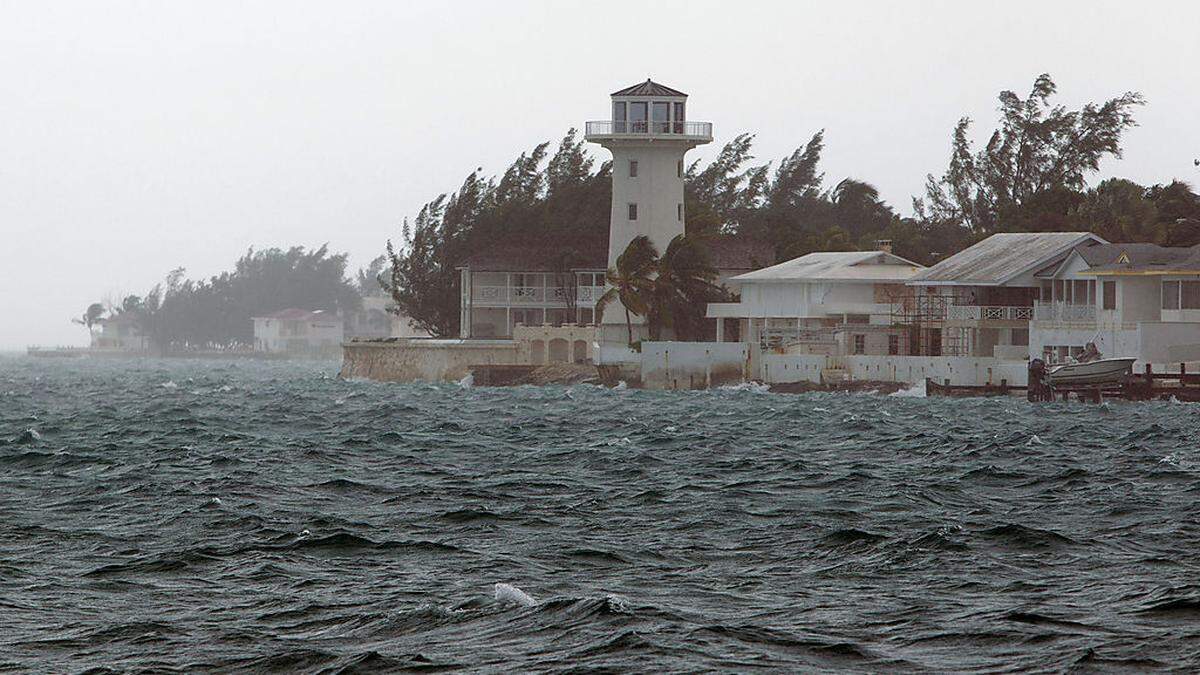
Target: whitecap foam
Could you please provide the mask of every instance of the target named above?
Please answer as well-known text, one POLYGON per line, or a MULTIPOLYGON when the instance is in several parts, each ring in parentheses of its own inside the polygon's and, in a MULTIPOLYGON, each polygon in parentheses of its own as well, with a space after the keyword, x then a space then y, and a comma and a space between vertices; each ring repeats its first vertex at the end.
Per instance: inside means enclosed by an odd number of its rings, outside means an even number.
POLYGON ((618 390, 623 390, 627 389, 627 384, 624 380, 620 380, 618 383, 613 389, 618 390))
POLYGON ((168 380, 159 386, 165 389, 176 389, 178 386, 174 381, 168 380))
POLYGON ((1045 445, 1045 443, 1038 435, 1034 434, 1030 436, 1027 442, 1026 446, 1041 445, 1045 445))
POLYGON ((458 383, 459 388, 468 389, 474 386, 474 378, 473 373, 469 373, 461 379, 458 383))
POLYGON ((526 607, 535 607, 538 603, 534 598, 515 586, 505 583, 496 583, 494 587, 494 598, 497 603, 510 604, 526 607))
POLYGON ((923 380, 908 388, 894 392, 889 396, 896 397, 902 397, 923 398, 927 397, 926 382, 923 380))
POLYGON ((734 392, 748 392, 758 394, 765 394, 770 392, 770 386, 764 383, 750 381, 737 384, 726 385, 720 386, 718 390, 734 392))

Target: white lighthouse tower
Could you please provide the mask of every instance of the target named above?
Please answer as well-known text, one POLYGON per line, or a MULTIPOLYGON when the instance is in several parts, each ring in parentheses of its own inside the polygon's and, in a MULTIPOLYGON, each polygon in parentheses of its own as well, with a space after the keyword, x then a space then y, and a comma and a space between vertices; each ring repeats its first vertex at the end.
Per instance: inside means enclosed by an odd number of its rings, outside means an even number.
MULTIPOLYGON (((608 265, 614 268, 617 258, 636 236, 647 235, 661 255, 675 236, 684 233, 684 156, 689 149, 712 141, 712 123, 688 121, 686 117, 687 94, 648 80, 613 93, 611 120, 586 122, 585 138, 599 144, 612 152, 612 208, 610 222, 608 265)), ((624 311, 612 306, 604 315, 599 338, 602 343, 625 344, 627 340, 624 311)), ((643 320, 636 317, 634 340, 644 337, 643 320)))

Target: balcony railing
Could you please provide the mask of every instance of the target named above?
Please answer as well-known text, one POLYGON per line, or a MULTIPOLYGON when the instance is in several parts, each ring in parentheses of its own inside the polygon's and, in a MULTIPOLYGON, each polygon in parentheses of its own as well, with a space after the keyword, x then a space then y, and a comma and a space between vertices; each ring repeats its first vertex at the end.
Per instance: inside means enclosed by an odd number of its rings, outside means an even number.
POLYGON ((712 140, 712 122, 674 121, 624 121, 602 120, 586 122, 585 137, 619 137, 623 136, 640 137, 649 135, 712 140))
POLYGON ((946 320, 968 320, 983 321, 987 320, 1006 321, 1030 321, 1033 317, 1033 307, 1027 306, 991 306, 969 305, 947 305, 946 320))
POLYGON ((1077 305, 1060 302, 1045 303, 1037 302, 1035 306, 1035 317, 1036 321, 1074 323, 1090 323, 1096 321, 1096 305, 1077 305))
MULTIPOLYGON (((561 287, 492 286, 474 286, 473 301, 478 303, 500 305, 537 305, 566 306, 570 288, 561 287)), ((577 306, 593 306, 605 291, 605 287, 581 286, 575 288, 577 306)))

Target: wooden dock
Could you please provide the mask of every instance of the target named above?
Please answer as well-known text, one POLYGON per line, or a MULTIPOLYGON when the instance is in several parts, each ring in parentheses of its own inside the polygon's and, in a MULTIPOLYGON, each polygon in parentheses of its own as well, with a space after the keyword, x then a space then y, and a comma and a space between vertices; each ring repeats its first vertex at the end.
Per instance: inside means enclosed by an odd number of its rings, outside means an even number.
POLYGON ((940 383, 926 378, 926 392, 928 396, 958 397, 981 396, 1006 396, 1018 392, 1025 392, 1027 400, 1034 402, 1075 399, 1081 401, 1098 403, 1106 399, 1117 399, 1135 401, 1162 400, 1176 400, 1188 402, 1200 402, 1200 373, 1189 373, 1181 362, 1179 372, 1154 372, 1148 363, 1143 373, 1131 373, 1118 383, 1057 387, 1035 383, 1030 386, 1010 385, 1003 379, 999 385, 953 385, 947 379, 940 383))

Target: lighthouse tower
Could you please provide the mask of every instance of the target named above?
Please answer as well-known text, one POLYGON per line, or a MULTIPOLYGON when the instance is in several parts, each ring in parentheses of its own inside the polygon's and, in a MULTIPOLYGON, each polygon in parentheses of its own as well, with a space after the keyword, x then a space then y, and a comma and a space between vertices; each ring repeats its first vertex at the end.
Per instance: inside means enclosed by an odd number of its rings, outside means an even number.
MULTIPOLYGON (((687 94, 648 80, 613 93, 611 120, 586 122, 585 140, 602 145, 612 153, 612 205, 609 236, 608 265, 614 267, 617 259, 635 237, 646 234, 661 255, 674 237, 684 233, 684 156, 689 149, 712 141, 712 123, 688 121, 686 115, 687 94)), ((628 341, 623 308, 612 306, 605 312, 599 338, 602 343, 623 344, 628 341)), ((635 317, 634 340, 644 337, 643 318, 635 317)))

